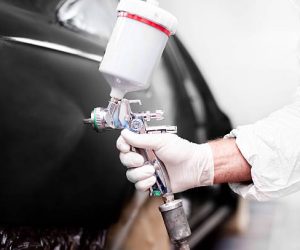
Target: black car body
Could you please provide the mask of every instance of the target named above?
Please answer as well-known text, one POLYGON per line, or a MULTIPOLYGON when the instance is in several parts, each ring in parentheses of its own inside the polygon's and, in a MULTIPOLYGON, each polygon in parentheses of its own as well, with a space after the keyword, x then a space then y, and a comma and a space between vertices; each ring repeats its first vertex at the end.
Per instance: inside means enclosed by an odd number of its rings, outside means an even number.
MULTIPOLYGON (((20 226, 28 226, 32 229, 50 227, 72 227, 106 229, 119 218, 122 206, 133 194, 135 188, 126 180, 124 167, 120 164, 115 144, 119 131, 114 131, 98 134, 83 125, 82 119, 89 115, 93 107, 107 105, 110 89, 98 69, 115 19, 114 5, 99 0, 104 19, 96 22, 96 30, 89 26, 90 20, 86 22, 86 29, 76 24, 76 17, 87 18, 89 9, 84 6, 85 14, 77 14, 69 18, 61 12, 69 10, 66 2, 71 2, 71 7, 85 0, 72 1, 0 0, 0 111, 1 115, 0 132, 1 151, 0 164, 0 224, 12 232, 20 226)), ((179 39, 175 37, 170 40, 160 64, 153 77, 150 89, 143 92, 128 94, 128 98, 141 99, 144 105, 136 109, 147 110, 164 109, 166 118, 163 124, 178 125, 178 135, 194 142, 201 142, 222 136, 231 130, 230 121, 218 107, 206 83, 194 62, 179 39)), ((200 188, 181 194, 192 202, 190 220, 194 232, 203 230, 203 225, 213 216, 222 210, 221 221, 233 210, 235 198, 226 186, 219 186, 212 188, 200 188), (202 210, 202 218, 198 213, 202 210)), ((194 246, 200 237, 194 238, 194 246)))

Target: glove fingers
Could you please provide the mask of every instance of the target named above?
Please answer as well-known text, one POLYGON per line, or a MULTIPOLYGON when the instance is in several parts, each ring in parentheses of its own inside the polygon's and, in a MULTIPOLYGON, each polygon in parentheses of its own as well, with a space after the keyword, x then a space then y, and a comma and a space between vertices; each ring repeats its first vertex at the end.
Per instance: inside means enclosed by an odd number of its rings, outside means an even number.
POLYGON ((132 132, 127 129, 124 129, 121 133, 122 136, 125 141, 129 144, 137 148, 146 148, 151 149, 158 150, 161 144, 162 140, 162 135, 160 134, 137 134, 132 132))
POLYGON ((129 168, 133 168, 140 167, 144 165, 144 160, 143 156, 137 153, 133 152, 123 153, 121 151, 120 155, 120 159, 123 165, 124 165, 129 168))
POLYGON ((155 184, 156 180, 156 177, 154 176, 152 176, 144 180, 140 181, 138 181, 135 185, 135 186, 137 190, 146 191, 155 184))
POLYGON ((130 146, 129 144, 125 142, 124 138, 121 136, 120 135, 116 143, 116 146, 119 151, 123 153, 128 153, 130 150, 130 146))
POLYGON ((153 166, 151 165, 146 165, 144 166, 132 169, 129 169, 126 173, 126 177, 127 175, 128 180, 134 183, 138 182, 139 181, 144 180, 148 178, 153 176, 155 172, 155 170, 153 166))

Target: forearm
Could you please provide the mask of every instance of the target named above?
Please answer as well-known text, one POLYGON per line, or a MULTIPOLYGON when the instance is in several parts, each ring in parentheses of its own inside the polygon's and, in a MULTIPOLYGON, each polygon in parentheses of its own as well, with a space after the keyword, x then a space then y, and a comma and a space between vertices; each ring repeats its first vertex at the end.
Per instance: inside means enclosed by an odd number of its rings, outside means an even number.
POLYGON ((209 142, 210 148, 211 146, 213 156, 214 164, 214 184, 225 183, 242 182, 251 180, 251 170, 250 166, 243 156, 240 151, 236 145, 234 137, 229 139, 222 139, 209 142))

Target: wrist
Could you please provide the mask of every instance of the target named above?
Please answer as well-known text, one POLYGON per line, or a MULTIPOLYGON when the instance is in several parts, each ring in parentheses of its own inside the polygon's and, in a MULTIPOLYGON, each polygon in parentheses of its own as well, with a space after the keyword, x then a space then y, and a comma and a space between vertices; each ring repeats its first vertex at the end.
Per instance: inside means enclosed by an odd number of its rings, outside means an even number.
POLYGON ((195 175, 194 173, 193 187, 208 186, 209 186, 213 185, 214 181, 214 163, 212 150, 209 144, 207 143, 203 143, 205 144, 195 144, 196 148, 193 158, 195 163, 193 165, 195 175))
POLYGON ((214 166, 214 184, 225 183, 229 183, 247 181, 251 180, 251 169, 249 163, 245 159, 241 153, 236 143, 235 138, 228 138, 226 139, 222 139, 209 142, 212 150, 214 166))

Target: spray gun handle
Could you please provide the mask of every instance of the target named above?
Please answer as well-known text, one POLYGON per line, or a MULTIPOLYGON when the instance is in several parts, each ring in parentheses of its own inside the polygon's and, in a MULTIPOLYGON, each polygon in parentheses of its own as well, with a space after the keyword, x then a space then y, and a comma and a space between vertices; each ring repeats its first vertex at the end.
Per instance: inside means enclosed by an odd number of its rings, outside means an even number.
MULTIPOLYGON (((135 151, 143 156, 145 160, 145 164, 153 165, 155 169, 156 182, 150 189, 150 196, 164 196, 168 194, 172 193, 168 173, 164 164, 156 155, 154 151, 149 149, 135 149, 135 151)), ((144 118, 140 119, 134 119, 131 124, 131 129, 133 132, 142 134, 145 133, 151 134, 152 133, 177 133, 177 126, 155 126, 147 127, 144 118)))
POLYGON ((171 193, 169 177, 165 166, 162 161, 159 160, 155 154, 153 150, 149 150, 137 148, 132 148, 132 150, 142 155, 145 160, 145 164, 150 165, 151 165, 155 168, 155 172, 156 182, 150 189, 150 196, 154 196, 159 197, 169 193, 171 193))
POLYGON ((150 160, 151 157, 148 155, 154 155, 154 152, 152 151, 147 150, 138 148, 132 148, 132 150, 142 155, 145 160, 145 164, 147 165, 151 165, 155 168, 155 172, 156 182, 150 189, 150 196, 162 196, 165 194, 170 192, 170 187, 168 179, 168 175, 165 167, 163 163, 157 158, 154 160, 150 160))
POLYGON ((150 189, 150 195, 153 196, 164 196, 164 195, 172 193, 171 188, 169 177, 168 173, 165 166, 163 162, 161 161, 156 157, 156 159, 154 165, 155 170, 156 182, 150 189))

